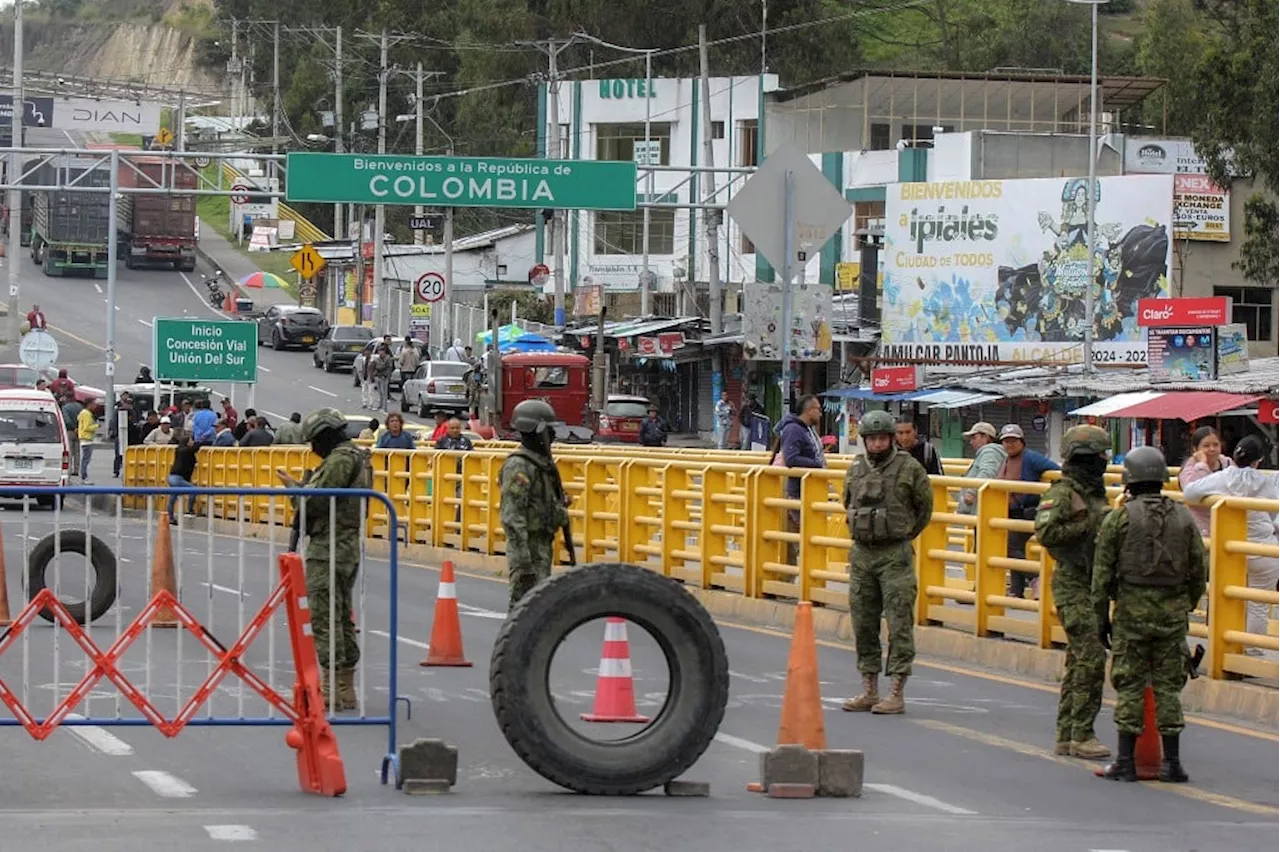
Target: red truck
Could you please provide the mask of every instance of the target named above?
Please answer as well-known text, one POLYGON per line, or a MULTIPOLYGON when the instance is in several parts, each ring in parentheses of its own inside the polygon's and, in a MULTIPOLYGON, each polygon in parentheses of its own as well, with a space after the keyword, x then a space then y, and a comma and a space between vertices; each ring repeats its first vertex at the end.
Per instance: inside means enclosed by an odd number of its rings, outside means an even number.
POLYGON ((127 162, 122 162, 119 171, 119 183, 121 187, 154 189, 158 185, 175 191, 170 194, 122 194, 118 204, 117 226, 120 239, 119 248, 128 268, 133 269, 149 265, 164 265, 191 272, 195 267, 196 229, 196 196, 180 192, 197 189, 198 175, 186 164, 157 157, 131 156, 127 162))

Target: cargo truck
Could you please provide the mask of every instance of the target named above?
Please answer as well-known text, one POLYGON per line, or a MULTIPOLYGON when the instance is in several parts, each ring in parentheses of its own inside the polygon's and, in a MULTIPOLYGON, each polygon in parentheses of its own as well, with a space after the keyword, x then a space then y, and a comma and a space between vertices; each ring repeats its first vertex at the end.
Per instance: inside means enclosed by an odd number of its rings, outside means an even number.
MULTIPOLYGON (((109 200, 107 192, 61 191, 33 192, 33 211, 31 255, 34 262, 41 265, 46 276, 62 276, 69 273, 91 274, 96 278, 106 278, 108 274, 108 241, 114 237, 114 224, 109 221, 109 200)), ((110 187, 110 176, 106 168, 93 168, 99 159, 63 155, 40 167, 38 185, 68 185, 72 183, 82 187, 110 187)))
POLYGON ((119 245, 127 267, 131 269, 152 265, 177 268, 186 271, 194 271, 196 240, 195 228, 196 214, 195 207, 196 195, 180 194, 181 190, 197 189, 198 175, 185 164, 158 158, 132 157, 129 162, 120 164, 120 186, 154 189, 158 186, 176 190, 173 194, 122 194, 118 202, 119 245))

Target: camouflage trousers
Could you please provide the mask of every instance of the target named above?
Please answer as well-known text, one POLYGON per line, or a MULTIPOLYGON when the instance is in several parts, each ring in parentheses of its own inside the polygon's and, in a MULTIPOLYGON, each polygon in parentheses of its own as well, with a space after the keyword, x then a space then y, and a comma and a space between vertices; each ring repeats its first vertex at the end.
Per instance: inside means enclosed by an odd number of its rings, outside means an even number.
POLYGON ((1101 707, 1105 677, 1106 655, 1098 635, 1097 617, 1090 604, 1084 603, 1058 603, 1059 617, 1068 640, 1057 717, 1057 742, 1083 742, 1095 736, 1094 724, 1101 707))
POLYGON ((1160 734, 1178 734, 1185 728, 1180 695, 1188 679, 1188 650, 1185 635, 1144 636, 1118 630, 1113 638, 1112 685, 1116 692, 1115 721, 1118 732, 1125 734, 1141 734, 1143 726, 1145 688, 1150 685, 1154 694, 1156 722, 1160 734))
POLYGON ((509 610, 515 606, 538 582, 550 576, 553 556, 554 534, 547 536, 530 534, 527 558, 522 559, 519 567, 511 565, 510 553, 508 557, 509 601, 509 610))
POLYGON ((329 557, 318 558, 309 556, 305 561, 307 591, 311 617, 312 631, 322 676, 327 676, 331 643, 330 624, 331 601, 334 626, 337 635, 333 662, 336 670, 354 668, 360 660, 360 651, 352 618, 353 594, 359 566, 358 561, 334 560, 333 584, 331 588, 330 563, 329 557))
POLYGON ((850 606, 857 658, 858 671, 865 674, 878 674, 882 672, 881 617, 888 625, 888 658, 882 669, 889 675, 909 675, 915 654, 914 641, 914 616, 917 593, 917 584, 914 567, 914 552, 910 541, 897 544, 878 546, 853 545, 850 552, 850 606))

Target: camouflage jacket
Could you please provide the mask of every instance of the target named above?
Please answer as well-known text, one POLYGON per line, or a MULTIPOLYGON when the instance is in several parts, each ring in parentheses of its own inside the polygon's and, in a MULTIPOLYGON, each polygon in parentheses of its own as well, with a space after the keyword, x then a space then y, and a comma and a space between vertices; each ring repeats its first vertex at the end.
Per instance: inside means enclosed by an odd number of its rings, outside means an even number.
POLYGON ((506 535, 508 562, 518 566, 528 563, 533 557, 529 552, 529 539, 551 540, 560 529, 568 523, 569 515, 562 499, 562 486, 553 461, 523 450, 517 450, 506 459, 499 474, 500 496, 500 517, 506 535))
MULTIPOLYGON (((1208 556, 1197 528, 1188 516, 1186 526, 1190 530, 1184 543, 1170 545, 1184 547, 1190 555, 1190 567, 1185 584, 1178 586, 1139 586, 1119 580, 1120 557, 1129 525, 1128 512, 1114 510, 1103 523, 1097 542, 1092 581, 1092 594, 1095 608, 1104 611, 1112 599, 1117 602, 1113 617, 1114 633, 1122 636, 1129 633, 1145 636, 1182 636, 1186 634, 1188 613, 1195 609, 1206 590, 1208 574, 1208 556)), ((1186 512, 1185 507, 1178 505, 1177 511, 1186 512)))
POLYGON ((848 513, 856 510, 857 479, 868 473, 868 467, 880 472, 901 458, 893 484, 893 493, 885 496, 884 505, 896 509, 903 509, 912 516, 906 530, 906 541, 912 541, 920 535, 932 520, 934 505, 932 488, 924 467, 906 452, 895 447, 885 460, 875 462, 868 456, 862 457, 849 466, 842 487, 842 503, 848 513))
MULTIPOLYGON (((305 532, 309 539, 306 554, 308 559, 328 559, 331 545, 331 520, 334 551, 339 561, 358 561, 364 517, 361 498, 355 497, 332 498, 335 504, 331 509, 329 496, 308 497, 303 494, 295 498, 295 509, 304 514, 305 532)), ((372 487, 372 471, 368 452, 347 441, 335 448, 305 482, 303 489, 336 489, 353 488, 366 489, 372 487)))
POLYGON ((1108 510, 1106 496, 1091 493, 1072 478, 1066 476, 1052 484, 1041 498, 1035 519, 1035 532, 1040 543, 1057 561, 1053 581, 1054 596, 1061 602, 1087 603, 1090 595, 1094 544, 1100 526, 1108 510))

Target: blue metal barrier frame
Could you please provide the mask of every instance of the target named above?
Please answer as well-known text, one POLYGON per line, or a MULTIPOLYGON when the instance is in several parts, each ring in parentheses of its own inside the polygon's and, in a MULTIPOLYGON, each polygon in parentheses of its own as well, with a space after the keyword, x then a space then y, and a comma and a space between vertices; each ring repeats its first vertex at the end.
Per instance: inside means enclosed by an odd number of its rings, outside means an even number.
MULTIPOLYGON (((382 758, 380 770, 381 783, 386 785, 391 777, 400 786, 397 746, 397 705, 403 701, 410 717, 412 713, 410 699, 398 695, 398 534, 399 522, 394 504, 385 494, 371 489, 331 489, 307 488, 307 497, 357 497, 380 502, 388 512, 389 572, 389 695, 386 715, 354 718, 330 716, 327 721, 334 726, 386 726, 388 730, 387 752, 382 758)), ((0 486, 0 499, 25 499, 51 496, 120 497, 272 497, 289 500, 298 495, 300 488, 216 488, 199 486, 188 488, 80 486, 42 487, 0 486)), ((288 718, 230 718, 206 717, 188 720, 186 727, 285 727, 294 725, 288 718)), ((151 722, 144 718, 67 718, 59 726, 152 727, 151 722)), ((62 500, 56 500, 50 515, 55 521, 66 513, 62 500)), ((145 510, 126 509, 118 502, 112 516, 124 517, 126 511, 146 515, 145 510)), ((0 718, 0 727, 22 726, 18 718, 0 718)), ((220 519, 207 512, 197 516, 212 521, 220 519)), ((0 637, 6 636, 11 628, 5 627, 0 637)), ((210 534, 228 536, 211 530, 210 534)))

